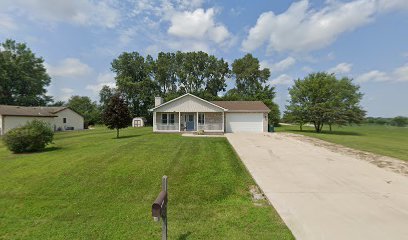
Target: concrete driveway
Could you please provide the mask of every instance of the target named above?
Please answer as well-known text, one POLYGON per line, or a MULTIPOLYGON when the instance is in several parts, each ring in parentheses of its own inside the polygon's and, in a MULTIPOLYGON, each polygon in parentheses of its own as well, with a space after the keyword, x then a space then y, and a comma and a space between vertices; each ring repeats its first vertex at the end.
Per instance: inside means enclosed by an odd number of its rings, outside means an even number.
POLYGON ((228 139, 257 183, 288 226, 297 239, 328 239, 332 240, 339 239, 377 239, 381 240, 390 239, 396 240, 408 239, 408 177, 380 168, 368 162, 361 160, 356 157, 331 151, 324 147, 317 146, 286 134, 272 133, 262 134, 226 134, 228 139))

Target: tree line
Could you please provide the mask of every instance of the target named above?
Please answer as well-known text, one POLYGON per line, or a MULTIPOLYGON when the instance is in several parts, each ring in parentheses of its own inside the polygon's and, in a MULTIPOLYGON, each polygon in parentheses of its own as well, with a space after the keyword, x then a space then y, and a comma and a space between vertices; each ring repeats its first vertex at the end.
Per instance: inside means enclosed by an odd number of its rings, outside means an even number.
POLYGON ((193 94, 207 100, 257 100, 262 101, 272 110, 270 114, 270 123, 278 124, 280 118, 278 106, 273 101, 275 94, 275 88, 266 83, 270 75, 270 70, 266 68, 261 69, 258 59, 249 54, 233 62, 231 66, 224 60, 204 52, 179 52, 159 52, 156 59, 149 55, 145 57, 136 52, 125 52, 112 61, 111 69, 116 75, 116 88, 111 88, 104 86, 100 92, 100 101, 102 105, 106 105, 108 100, 116 93, 120 93, 126 100, 133 116, 145 116, 151 122, 153 117, 148 110, 154 107, 154 96, 161 96, 167 101, 187 93, 193 94), (227 79, 235 79, 235 87, 226 92, 227 79))
POLYGON ((404 127, 408 126, 408 117, 400 116, 399 116, 392 118, 374 117, 367 117, 364 121, 364 123, 370 124, 385 125, 389 125, 393 126, 404 127))
POLYGON ((111 62, 111 69, 115 74, 116 88, 105 86, 101 89, 99 103, 86 96, 72 96, 67 102, 55 101, 52 96, 47 95, 47 87, 51 84, 51 79, 46 70, 43 58, 37 57, 25 43, 19 43, 9 39, 0 44, 0 104, 27 106, 67 106, 84 115, 86 123, 91 124, 102 123, 102 111, 112 97, 116 94, 122 95, 128 107, 132 116, 143 116, 152 121, 152 115, 148 110, 154 106, 154 96, 161 96, 167 101, 187 93, 191 93, 207 100, 257 100, 262 101, 272 110, 270 114, 270 123, 278 124, 280 118, 278 106, 272 101, 275 96, 275 88, 266 84, 270 75, 270 70, 266 68, 261 69, 258 59, 249 54, 240 59, 236 59, 231 65, 225 60, 201 51, 197 52, 160 52, 155 59, 151 55, 143 56, 137 52, 124 52, 111 62), (226 92, 227 80, 235 81, 235 87, 226 92))
MULTIPOLYGON (((9 39, 0 44, 0 104, 27 106, 67 106, 84 115, 87 124, 94 124, 101 123, 103 119, 103 111, 109 104, 112 99, 128 106, 130 117, 145 116, 151 123, 152 117, 149 109, 154 107, 154 96, 161 96, 167 101, 187 93, 191 93, 207 100, 256 100, 263 101, 271 110, 269 117, 270 124, 278 124, 280 120, 299 124, 301 130, 304 124, 312 123, 318 133, 327 125, 331 131, 333 125, 357 124, 367 122, 383 121, 372 119, 365 119, 365 112, 360 103, 363 95, 359 90, 359 86, 353 83, 352 79, 346 77, 338 78, 333 74, 320 72, 310 74, 303 79, 297 79, 289 89, 290 99, 281 120, 278 106, 273 102, 276 93, 275 88, 267 83, 271 73, 268 68, 261 68, 258 59, 250 54, 233 61, 231 65, 223 59, 201 51, 197 52, 159 52, 155 59, 151 55, 143 56, 137 52, 124 52, 111 62, 111 71, 115 73, 116 88, 105 86, 99 92, 99 103, 86 96, 73 96, 66 102, 54 101, 52 97, 47 95, 47 88, 52 80, 46 71, 43 58, 37 57, 25 43, 18 43, 9 39), (234 88, 227 90, 227 81, 235 81, 234 88)), ((389 125, 407 126, 407 117, 398 117, 389 121, 389 125)))

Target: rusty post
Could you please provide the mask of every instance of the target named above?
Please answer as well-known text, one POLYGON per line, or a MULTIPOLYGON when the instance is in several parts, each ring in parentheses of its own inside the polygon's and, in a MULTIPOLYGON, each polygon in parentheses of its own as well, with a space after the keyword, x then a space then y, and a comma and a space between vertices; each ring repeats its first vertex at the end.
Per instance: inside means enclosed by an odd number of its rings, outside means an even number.
POLYGON ((162 227, 162 240, 167 240, 167 210, 168 192, 167 177, 166 175, 162 177, 162 192, 166 193, 165 194, 164 198, 164 202, 162 210, 162 220, 163 218, 162 227))
POLYGON ((152 205, 152 215, 153 219, 157 222, 162 218, 162 240, 167 240, 167 211, 168 193, 167 176, 163 176, 162 179, 162 191, 161 191, 152 205))

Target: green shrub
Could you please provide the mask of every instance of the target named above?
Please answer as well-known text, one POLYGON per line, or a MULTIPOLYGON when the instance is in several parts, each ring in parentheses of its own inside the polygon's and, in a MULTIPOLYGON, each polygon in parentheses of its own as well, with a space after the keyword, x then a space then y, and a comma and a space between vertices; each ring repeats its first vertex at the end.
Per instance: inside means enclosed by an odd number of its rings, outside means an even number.
POLYGON ((52 143, 54 133, 53 132, 49 124, 45 122, 37 120, 34 120, 29 122, 25 125, 21 127, 13 129, 6 133, 3 139, 5 144, 9 150, 15 153, 32 152, 39 151, 43 150, 47 144, 52 143))

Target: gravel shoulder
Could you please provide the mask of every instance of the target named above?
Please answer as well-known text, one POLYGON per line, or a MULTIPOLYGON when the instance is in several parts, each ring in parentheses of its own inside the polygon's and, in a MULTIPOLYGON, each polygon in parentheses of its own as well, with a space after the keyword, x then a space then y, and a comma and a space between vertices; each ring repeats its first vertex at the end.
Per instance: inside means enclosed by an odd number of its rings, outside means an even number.
POLYGON ((310 143, 316 146, 320 147, 324 147, 334 152, 343 154, 354 157, 358 159, 366 161, 371 163, 381 168, 406 176, 408 176, 408 161, 404 161, 399 159, 394 158, 354 149, 350 148, 337 144, 328 142, 323 140, 298 134, 288 133, 276 133, 282 136, 295 139, 300 141, 310 143))

